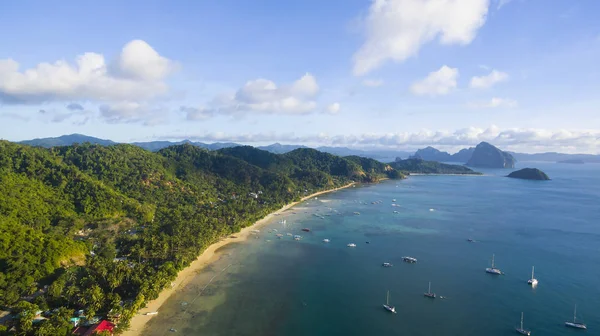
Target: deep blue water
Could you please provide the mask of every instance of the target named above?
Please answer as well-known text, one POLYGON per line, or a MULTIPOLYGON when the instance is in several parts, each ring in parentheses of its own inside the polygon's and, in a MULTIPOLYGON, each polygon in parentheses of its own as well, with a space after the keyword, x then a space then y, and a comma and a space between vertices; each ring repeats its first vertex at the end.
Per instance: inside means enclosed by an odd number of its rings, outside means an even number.
POLYGON ((588 334, 600 334, 600 164, 577 165, 540 163, 523 163, 544 170, 553 180, 544 182, 506 179, 507 170, 485 170, 486 176, 415 176, 408 179, 352 188, 323 196, 300 205, 261 229, 261 235, 247 242, 225 247, 221 258, 180 293, 171 298, 149 325, 147 335, 163 335, 172 327, 186 335, 500 335, 513 334, 522 310, 525 315, 525 327, 537 335, 570 335, 579 332, 565 328, 563 322, 572 318, 574 304, 578 306, 578 317, 589 326, 588 334), (485 274, 493 253, 496 257, 496 266, 506 272, 502 277, 485 274), (399 314, 388 314, 382 307, 388 289, 399 314), (278 240, 273 229, 305 236, 301 242, 286 236, 278 240), (527 283, 533 264, 540 284, 533 290, 527 283), (431 300, 422 296, 432 281, 432 291, 447 298, 431 300), (418 264, 403 263, 401 257, 407 255, 418 258, 418 264), (394 263, 392 268, 381 268, 382 261, 394 263), (350 242, 357 243, 357 248, 345 247, 350 242), (311 233, 300 232, 303 227, 311 228, 311 233), (321 241, 325 238, 332 240, 328 245, 321 241), (467 238, 476 239, 476 243, 466 242, 467 238), (287 219, 285 227, 277 221, 287 219), (392 199, 396 199, 397 207, 392 206, 392 199))

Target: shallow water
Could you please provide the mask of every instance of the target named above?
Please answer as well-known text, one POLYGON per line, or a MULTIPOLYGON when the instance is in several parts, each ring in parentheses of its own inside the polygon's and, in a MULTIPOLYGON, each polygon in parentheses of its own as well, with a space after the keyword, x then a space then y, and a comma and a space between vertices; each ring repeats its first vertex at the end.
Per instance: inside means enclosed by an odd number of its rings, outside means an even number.
POLYGON ((578 304, 578 317, 588 324, 590 334, 600 333, 600 287, 597 282, 600 277, 600 165, 565 165, 542 163, 529 164, 547 172, 554 180, 542 182, 507 179, 505 170, 485 170, 486 176, 415 176, 403 181, 388 181, 380 184, 351 188, 305 202, 277 217, 253 239, 224 247, 218 261, 198 274, 190 284, 168 300, 148 325, 143 335, 166 335, 171 327, 184 335, 407 335, 512 335, 523 310, 525 315, 525 327, 532 330, 534 335, 570 335, 578 332, 564 327, 564 321, 572 318, 574 303, 578 304), (496 265, 506 273, 503 277, 485 274, 493 252, 496 256, 496 265), (398 312, 395 316, 383 310, 387 289, 398 312), (540 284, 534 290, 526 284, 534 264, 540 284), (431 280, 432 291, 447 298, 431 300, 422 296, 431 280), (279 240, 274 234, 287 232, 303 235, 303 240, 295 241, 288 235, 279 240), (406 254, 418 258, 418 264, 404 264, 400 258, 406 254), (382 261, 394 263, 392 268, 381 268, 382 261), (357 248, 345 247, 350 242, 357 243, 357 248), (311 233, 301 232, 302 227, 310 227, 311 233), (466 238, 476 239, 476 243, 467 243, 466 238), (282 219, 287 219, 287 225, 279 224, 282 219), (391 206, 394 198, 399 206, 391 206))

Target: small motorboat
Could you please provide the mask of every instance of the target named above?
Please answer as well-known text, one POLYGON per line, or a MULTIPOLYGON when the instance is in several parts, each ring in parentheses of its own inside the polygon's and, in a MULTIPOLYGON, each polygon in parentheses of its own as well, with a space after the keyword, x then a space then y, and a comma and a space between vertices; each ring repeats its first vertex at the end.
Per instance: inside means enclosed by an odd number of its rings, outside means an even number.
POLYGON ((348 246, 346 247, 353 247, 351 248, 356 247, 356 244, 354 243, 350 243, 346 245, 348 246))
POLYGON ((310 232, 310 229, 308 228, 302 228, 304 229, 300 229, 305 232, 310 232))
POLYGON ((409 263, 416 263, 417 261, 417 259, 413 257, 408 256, 404 256, 403 258, 402 256, 403 261, 409 263))
POLYGON ((302 239, 302 236, 298 235, 296 235, 293 237, 295 238, 293 239, 298 241, 302 239))
POLYGON ((388 262, 385 262, 381 265, 384 267, 391 267, 394 265, 388 262))
POLYGON ((325 243, 329 243, 331 241, 328 239, 323 239, 324 244, 325 243))

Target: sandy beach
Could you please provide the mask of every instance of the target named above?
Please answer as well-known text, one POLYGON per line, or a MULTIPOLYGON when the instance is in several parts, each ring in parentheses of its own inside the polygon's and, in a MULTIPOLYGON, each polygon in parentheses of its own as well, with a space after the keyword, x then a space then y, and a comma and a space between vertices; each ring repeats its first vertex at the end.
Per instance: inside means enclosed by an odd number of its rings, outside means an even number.
POLYGON ((158 312, 163 303, 169 299, 172 295, 182 288, 200 272, 204 268, 216 259, 215 252, 220 248, 231 243, 239 242, 247 240, 251 233, 258 228, 267 223, 275 216, 280 214, 301 202, 320 195, 332 192, 352 186, 355 183, 351 183, 342 187, 319 192, 312 194, 301 199, 300 201, 291 203, 272 213, 248 227, 233 235, 235 238, 229 237, 211 245, 194 261, 186 268, 179 272, 171 287, 165 289, 160 293, 158 298, 147 303, 146 308, 141 309, 130 321, 130 328, 121 335, 128 336, 136 336, 143 335, 143 331, 146 324, 154 315, 146 315, 147 313, 158 312))

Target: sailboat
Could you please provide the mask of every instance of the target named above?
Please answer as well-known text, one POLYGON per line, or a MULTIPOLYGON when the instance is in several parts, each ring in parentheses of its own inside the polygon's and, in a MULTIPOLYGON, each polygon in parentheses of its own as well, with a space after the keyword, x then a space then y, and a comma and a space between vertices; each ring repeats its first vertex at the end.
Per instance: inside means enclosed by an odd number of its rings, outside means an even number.
POLYGON ((527 336, 531 335, 531 331, 527 330, 526 331, 523 327, 523 311, 521 314, 520 328, 516 328, 516 331, 519 333, 523 335, 527 335, 527 336))
POLYGON ((396 313, 395 307, 390 305, 389 302, 389 289, 387 292, 386 302, 387 303, 382 306, 388 311, 394 313, 396 313))
POLYGON ((583 323, 577 322, 576 319, 576 304, 574 308, 574 313, 573 322, 567 321, 565 323, 566 326, 578 329, 587 329, 587 326, 583 323))
POLYGON ((431 292, 431 282, 429 282, 429 285, 428 292, 424 293, 424 296, 430 298, 436 298, 436 294, 431 292))
POLYGON ((532 266, 532 270, 531 279, 528 280, 528 284, 532 286, 536 286, 538 284, 538 280, 534 278, 534 266, 532 266))
POLYGON ((492 274, 498 275, 502 275, 503 274, 501 270, 495 267, 495 256, 493 253, 492 257, 492 261, 491 268, 486 268, 486 272, 492 274))

